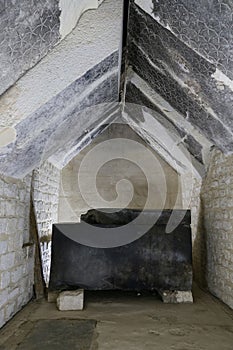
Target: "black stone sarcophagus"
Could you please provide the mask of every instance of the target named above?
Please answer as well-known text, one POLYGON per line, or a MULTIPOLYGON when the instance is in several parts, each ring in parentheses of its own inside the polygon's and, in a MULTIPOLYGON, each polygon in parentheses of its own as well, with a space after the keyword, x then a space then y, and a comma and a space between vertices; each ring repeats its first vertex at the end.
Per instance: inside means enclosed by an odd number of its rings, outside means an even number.
POLYGON ((190 221, 190 211, 178 210, 146 211, 141 214, 142 222, 134 222, 141 212, 137 210, 124 209, 117 212, 104 212, 96 210, 91 210, 81 217, 81 223, 73 224, 53 224, 51 272, 49 290, 60 290, 82 288, 89 290, 169 290, 190 291, 192 284, 192 251, 190 221), (106 235, 111 235, 114 228, 123 228, 135 237, 142 228, 146 232, 129 243, 124 245, 108 247, 99 247, 93 246, 91 241, 83 241, 83 237, 88 237, 89 228, 98 235, 98 229, 104 229, 106 235), (167 232, 167 225, 172 216, 177 222, 172 232, 167 232), (153 225, 149 224, 152 218, 157 215, 157 220, 153 225))

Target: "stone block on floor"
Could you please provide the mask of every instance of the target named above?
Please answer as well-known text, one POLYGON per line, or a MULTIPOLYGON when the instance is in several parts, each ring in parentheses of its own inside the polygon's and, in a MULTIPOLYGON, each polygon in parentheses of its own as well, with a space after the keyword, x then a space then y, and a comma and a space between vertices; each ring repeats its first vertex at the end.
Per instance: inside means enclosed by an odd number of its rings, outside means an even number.
POLYGON ((83 289, 79 289, 79 290, 68 291, 64 291, 60 293, 57 299, 57 306, 60 311, 83 310, 84 302, 84 291, 83 289))
POLYGON ((193 299, 192 292, 190 291, 176 291, 162 290, 164 291, 159 291, 159 293, 164 303, 172 303, 176 304, 181 303, 193 303, 193 299))

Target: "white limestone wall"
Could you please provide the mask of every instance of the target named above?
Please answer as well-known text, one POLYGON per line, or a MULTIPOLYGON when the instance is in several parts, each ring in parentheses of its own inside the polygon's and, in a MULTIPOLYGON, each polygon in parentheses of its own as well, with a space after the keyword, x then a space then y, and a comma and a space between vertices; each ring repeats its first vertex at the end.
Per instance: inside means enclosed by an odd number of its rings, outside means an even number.
POLYGON ((34 268, 34 247, 31 243, 29 228, 30 194, 31 180, 31 176, 29 175, 21 181, 17 181, 4 177, 0 177, 0 327, 2 326, 32 298, 33 294, 34 268))
MULTIPOLYGON (((83 192, 81 193, 78 181, 78 174, 82 173, 86 179, 89 178, 96 182, 97 189, 100 195, 107 203, 106 207, 112 207, 111 201, 115 200, 117 195, 116 188, 117 182, 123 179, 127 179, 133 185, 134 189, 133 198, 127 206, 131 208, 140 209, 144 207, 147 197, 147 180, 144 173, 134 164, 124 159, 114 159, 115 150, 115 144, 109 147, 107 152, 113 160, 103 165, 98 174, 96 180, 93 176, 93 169, 84 167, 80 171, 80 165, 86 154, 98 144, 102 142, 116 138, 123 138, 133 140, 143 145, 146 149, 150 147, 128 126, 119 124, 112 124, 102 135, 96 138, 94 142, 82 151, 62 170, 61 179, 61 185, 59 205, 59 222, 75 222, 79 221, 80 215, 88 210, 92 207, 94 208, 103 207, 87 184, 85 190, 85 200, 82 196, 83 192)), ((159 209, 163 208, 161 202, 161 190, 164 174, 166 179, 166 187, 162 196, 165 196, 165 209, 176 208, 182 208, 182 201, 180 189, 180 177, 156 152, 152 151, 158 160, 162 168, 162 174, 160 168, 152 177, 152 189, 150 205, 150 209, 159 209)), ((122 201, 118 202, 118 208, 125 207, 124 202, 130 198, 131 192, 126 182, 124 187, 120 188, 123 192, 122 201)), ((137 147, 129 147, 125 149, 125 157, 133 158, 132 156, 140 157, 137 147)), ((151 169, 151 164, 147 163, 146 169, 151 169)), ((121 148, 121 143, 117 146, 121 148)))
POLYGON ((33 175, 33 195, 35 211, 39 237, 40 243, 42 263, 43 273, 46 284, 48 284, 49 279, 51 256, 51 244, 52 224, 58 222, 58 210, 59 192, 60 176, 60 172, 57 168, 47 161, 38 168, 34 170, 33 175))
POLYGON ((203 186, 202 195, 204 218, 204 222, 206 234, 207 256, 207 280, 209 290, 233 309, 233 156, 227 156, 215 149, 212 153, 211 162, 203 186))
POLYGON ((208 287, 209 291, 228 305, 233 309, 233 155, 227 156, 215 148, 211 154, 210 160, 206 176, 202 183, 196 179, 191 181, 191 174, 182 178, 182 190, 183 204, 185 208, 190 208, 192 215, 193 256, 194 274, 196 281, 204 287, 208 287))

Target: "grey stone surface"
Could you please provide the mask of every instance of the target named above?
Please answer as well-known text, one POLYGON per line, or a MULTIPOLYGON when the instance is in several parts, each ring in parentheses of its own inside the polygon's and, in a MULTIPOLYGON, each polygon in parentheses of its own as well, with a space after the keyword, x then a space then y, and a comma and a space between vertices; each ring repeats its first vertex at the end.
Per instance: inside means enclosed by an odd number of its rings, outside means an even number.
MULTIPOLYGON (((169 120, 163 112, 156 104, 149 100, 149 98, 139 90, 137 86, 135 86, 131 81, 127 82, 126 91, 126 102, 138 105, 138 106, 129 107, 136 109, 135 110, 136 113, 133 116, 131 112, 131 117, 135 119, 135 120, 144 121, 143 119, 143 115, 141 109, 141 107, 146 107, 158 113, 156 115, 160 123, 166 127, 169 130, 173 132, 178 134, 181 138, 185 136, 186 135, 185 131, 179 128, 173 123, 169 120), (137 107, 137 112, 136 110, 137 107)), ((126 104, 126 110, 128 109, 126 104)))
MULTIPOLYGON (((29 322, 24 323, 23 328, 24 329, 30 330, 29 334, 24 338, 22 342, 18 345, 16 349, 21 350, 38 350, 36 349, 55 350, 73 349, 82 350, 90 350, 94 338, 94 334, 96 323, 96 321, 92 320, 66 320, 39 320, 33 323, 29 322)), ((2 349, 7 349, 7 344, 3 345, 2 349)))
MULTIPOLYGON (((144 106, 148 107, 151 111, 155 111, 154 117, 170 132, 177 138, 180 139, 180 143, 185 144, 189 152, 201 163, 203 163, 202 152, 201 154, 202 149, 202 145, 195 140, 193 136, 189 134, 183 129, 168 119, 161 109, 159 108, 153 103, 149 100, 147 96, 142 93, 135 85, 128 81, 126 88, 126 102, 141 105, 136 107, 134 107, 134 111, 137 108, 137 113, 129 112, 131 117, 135 120, 142 120, 143 116, 140 106, 144 106)), ((126 108, 127 111, 127 105, 126 108)))
MULTIPOLYGON (((219 88, 217 82, 212 76, 216 70, 216 65, 210 62, 189 47, 169 30, 165 28, 152 17, 137 6, 132 3, 130 9, 129 32, 129 39, 128 43, 129 47, 129 64, 132 65, 134 71, 141 77, 161 96, 167 101, 180 113, 195 126, 198 130, 223 151, 230 153, 233 149, 233 140, 232 105, 233 93, 229 86, 223 84, 223 89, 219 88)), ((200 153, 195 144, 194 154, 200 161, 200 153)), ((194 141, 188 138, 185 143, 190 144, 194 141)))
POLYGON ((186 146, 188 150, 200 163, 204 163, 202 155, 202 145, 195 140, 195 138, 191 135, 187 135, 183 141, 186 146))
POLYGON ((0 95, 6 90, 26 71, 33 66, 58 42, 60 37, 59 33, 60 19, 59 0, 42 1, 44 0, 32 1, 22 0, 18 1, 8 0, 1 0, 0 5, 0 62, 1 66, 0 77, 0 95))
POLYGON ((105 105, 99 106, 95 106, 91 108, 88 114, 89 115, 95 114, 101 116, 101 118, 91 125, 89 129, 85 130, 84 134, 77 138, 75 137, 70 137, 69 141, 64 145, 62 149, 61 148, 50 157, 50 161, 54 164, 60 169, 66 166, 73 158, 93 141, 97 137, 103 133, 109 126, 112 123, 118 118, 119 114, 119 104, 112 103, 108 106, 104 104, 105 105))
POLYGON ((231 0, 206 1, 200 0, 195 1, 189 0, 174 0, 170 2, 163 0, 158 1, 152 0, 153 4, 152 13, 160 18, 161 23, 166 27, 168 25, 178 38, 198 52, 207 59, 212 62, 222 71, 232 79, 233 79, 233 56, 232 51, 233 29, 233 4, 231 0))

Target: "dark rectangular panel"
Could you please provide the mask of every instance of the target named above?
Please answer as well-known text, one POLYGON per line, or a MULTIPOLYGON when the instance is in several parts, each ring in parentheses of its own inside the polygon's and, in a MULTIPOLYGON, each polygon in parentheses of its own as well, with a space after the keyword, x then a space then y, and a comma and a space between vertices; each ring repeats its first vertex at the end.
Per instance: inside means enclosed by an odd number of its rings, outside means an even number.
MULTIPOLYGON (((53 226, 52 247, 52 258, 49 290, 60 290, 76 288, 83 288, 89 290, 157 290, 161 289, 172 290, 191 290, 192 282, 192 251, 190 221, 190 213, 188 210, 185 216, 184 211, 174 211, 179 215, 184 217, 175 229, 170 233, 166 233, 166 226, 172 212, 164 210, 157 222, 150 228, 148 225, 142 224, 145 229, 145 234, 140 238, 128 244, 113 248, 95 248, 83 245, 70 238, 68 233, 71 229, 78 234, 80 231, 87 232, 88 227, 88 223, 70 224, 57 224, 53 226)), ((114 225, 119 227, 124 223, 124 219, 119 225, 111 224, 108 215, 106 217, 102 216, 102 220, 109 223, 100 225, 91 214, 92 219, 85 217, 86 221, 90 220, 96 229, 103 226, 111 235, 111 230, 114 225)), ((127 225, 127 230, 138 230, 138 224, 127 225)), ((121 216, 127 221, 127 212, 126 208, 121 216)), ((150 217, 154 212, 149 212, 150 217)), ((131 218, 135 215, 135 211, 131 218)))

